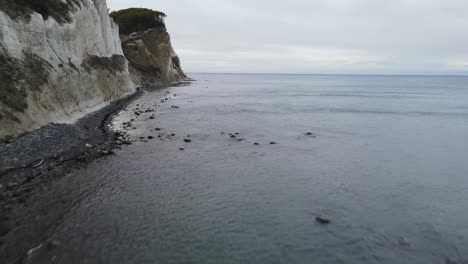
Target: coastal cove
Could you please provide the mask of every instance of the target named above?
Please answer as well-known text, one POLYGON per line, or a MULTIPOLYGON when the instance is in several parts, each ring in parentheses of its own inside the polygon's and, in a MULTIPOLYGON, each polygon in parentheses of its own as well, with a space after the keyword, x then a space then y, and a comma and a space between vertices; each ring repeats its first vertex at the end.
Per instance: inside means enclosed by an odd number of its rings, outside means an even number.
MULTIPOLYGON (((125 262, 130 263, 180 263, 189 261, 195 263, 303 263, 312 260, 316 263, 464 263, 468 260, 468 215, 463 210, 468 188, 465 174, 468 170, 464 154, 468 144, 465 136, 468 131, 468 77, 445 76, 246 75, 224 74, 193 74, 194 81, 191 85, 148 90, 145 94, 128 103, 109 123, 112 129, 132 143, 88 163, 47 184, 45 190, 33 190, 23 205, 40 223, 42 217, 50 216, 40 236, 23 239, 25 263, 45 263, 52 258, 61 263, 125 262), (315 220, 319 216, 332 220, 328 225, 322 225, 315 220), (50 210, 51 200, 63 205, 50 210)), ((1 248, 14 247, 13 240, 2 240, 1 248)))

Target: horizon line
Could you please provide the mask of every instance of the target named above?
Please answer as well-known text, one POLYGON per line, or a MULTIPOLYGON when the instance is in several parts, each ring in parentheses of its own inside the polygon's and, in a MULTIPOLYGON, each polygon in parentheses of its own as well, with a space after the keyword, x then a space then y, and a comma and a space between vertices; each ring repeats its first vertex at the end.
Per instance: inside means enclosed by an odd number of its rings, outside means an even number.
POLYGON ((383 73, 379 74, 375 73, 253 73, 231 72, 188 72, 185 74, 215 74, 238 75, 305 75, 331 75, 354 76, 425 76, 454 77, 468 77, 468 73, 464 74, 391 74, 383 73))

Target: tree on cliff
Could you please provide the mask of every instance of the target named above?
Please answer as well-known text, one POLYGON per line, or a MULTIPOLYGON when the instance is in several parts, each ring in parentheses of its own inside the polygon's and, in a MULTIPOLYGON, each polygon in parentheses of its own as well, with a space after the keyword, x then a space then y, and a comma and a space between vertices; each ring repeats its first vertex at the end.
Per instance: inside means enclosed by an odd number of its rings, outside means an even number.
POLYGON ((57 22, 62 23, 71 22, 70 12, 75 10, 80 7, 81 7, 83 0, 15 0, 0 0, 0 10, 4 11, 9 16, 14 19, 19 18, 23 18, 29 19, 30 13, 35 12, 41 14, 44 19, 48 19, 49 17, 53 17, 57 22))
POLYGON ((131 8, 112 12, 110 15, 119 26, 119 31, 121 35, 126 35, 135 32, 143 31, 151 28, 161 26, 165 27, 164 18, 168 16, 162 12, 156 11, 150 9, 142 8, 131 8))

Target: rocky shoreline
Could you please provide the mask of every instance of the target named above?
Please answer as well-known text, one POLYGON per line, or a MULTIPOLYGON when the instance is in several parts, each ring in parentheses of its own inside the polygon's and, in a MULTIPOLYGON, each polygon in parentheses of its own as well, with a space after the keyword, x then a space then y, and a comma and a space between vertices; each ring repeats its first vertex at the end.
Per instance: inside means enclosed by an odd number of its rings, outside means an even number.
MULTIPOLYGON (((147 92, 141 88, 132 94, 112 102, 105 107, 82 118, 73 124, 52 124, 28 133, 9 142, 0 144, 0 263, 22 263, 31 249, 47 239, 46 232, 62 219, 65 211, 72 207, 74 198, 72 194, 62 192, 53 188, 53 184, 73 171, 82 169, 87 164, 97 159, 114 154, 114 150, 130 144, 137 139, 130 139, 125 130, 119 131, 112 129, 111 124, 115 116, 135 100, 147 92)), ((194 80, 188 79, 184 82, 172 83, 169 87, 188 85, 194 80)), ((132 126, 132 120, 128 120, 126 126, 132 126)), ((161 103, 165 103, 169 99, 165 97, 161 103)), ((169 86, 163 86, 158 89, 169 86)))
POLYGON ((0 144, 0 263, 16 263, 19 259, 24 258, 34 241, 40 238, 47 225, 61 213, 61 208, 67 208, 66 200, 57 199, 45 207, 44 202, 38 207, 33 200, 36 193, 44 192, 50 183, 76 169, 100 157, 113 154, 113 149, 122 145, 131 144, 119 132, 115 132, 108 128, 114 115, 127 106, 130 102, 144 94, 143 90, 139 89, 135 93, 113 102, 104 108, 82 118, 74 124, 52 124, 24 135, 6 144, 0 144), (34 212, 38 210, 47 210, 45 217, 40 217, 34 212))

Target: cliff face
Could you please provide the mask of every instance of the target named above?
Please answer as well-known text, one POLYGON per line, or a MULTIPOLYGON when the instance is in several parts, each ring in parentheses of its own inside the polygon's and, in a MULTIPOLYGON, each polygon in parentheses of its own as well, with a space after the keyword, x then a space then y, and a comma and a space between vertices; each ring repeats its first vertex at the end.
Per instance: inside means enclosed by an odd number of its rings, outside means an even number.
POLYGON ((126 57, 129 61, 129 66, 132 77, 135 82, 140 83, 144 86, 154 86, 167 84, 173 82, 179 82, 185 80, 186 76, 181 67, 179 58, 172 47, 169 34, 167 32, 165 27, 159 26, 147 30, 143 32, 137 32, 133 33, 129 36, 121 36, 123 50, 126 57))
POLYGON ((69 122, 110 102, 134 91, 136 86, 160 85, 185 79, 178 58, 172 48, 169 36, 164 27, 156 27, 121 37, 126 40, 122 48, 118 27, 109 16, 106 0, 46 0, 40 1, 18 0, 0 0, 0 139, 20 134, 53 122, 69 122), (128 56, 130 64, 124 55, 128 56))
POLYGON ((67 2, 56 0, 63 3, 62 7, 69 7, 71 12, 66 16, 42 15, 36 12, 14 16, 6 6, 0 6, 0 58, 0 138, 21 133, 57 121, 69 121, 89 110, 133 91, 135 86, 130 79, 127 62, 122 51, 117 27, 109 16, 105 0, 75 0, 67 2))
POLYGON ((169 33, 167 32, 164 20, 166 16, 164 13, 148 9, 140 8, 132 8, 118 11, 111 14, 119 25, 120 29, 120 36, 124 53, 129 62, 129 68, 134 81, 145 86, 152 86, 165 85, 172 82, 179 82, 185 80, 186 76, 181 68, 180 61, 172 46, 169 33))

